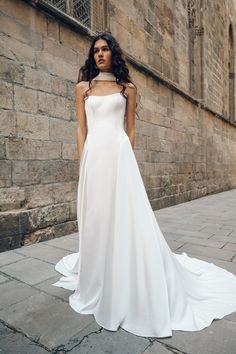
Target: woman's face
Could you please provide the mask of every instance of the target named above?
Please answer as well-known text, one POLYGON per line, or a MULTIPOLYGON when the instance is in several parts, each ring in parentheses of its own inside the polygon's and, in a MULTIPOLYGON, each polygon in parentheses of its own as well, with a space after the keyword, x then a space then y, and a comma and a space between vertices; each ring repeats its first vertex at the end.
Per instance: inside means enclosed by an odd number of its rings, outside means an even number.
POLYGON ((94 58, 97 68, 101 70, 102 71, 109 71, 111 70, 111 66, 112 60, 111 61, 112 56, 112 52, 108 45, 106 40, 100 39, 96 41, 94 45, 94 58))

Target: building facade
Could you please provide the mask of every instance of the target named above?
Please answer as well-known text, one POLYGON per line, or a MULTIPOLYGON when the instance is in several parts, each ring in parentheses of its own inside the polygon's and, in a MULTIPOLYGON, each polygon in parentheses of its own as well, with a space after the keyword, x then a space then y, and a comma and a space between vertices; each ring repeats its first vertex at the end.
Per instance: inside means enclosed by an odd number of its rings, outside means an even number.
POLYGON ((1 58, 0 161, 0 251, 6 250, 68 234, 77 231, 76 210, 76 198, 78 179, 77 171, 76 138, 75 89, 79 70, 87 57, 91 38, 96 32, 108 30, 117 38, 126 56, 131 75, 138 88, 135 153, 152 208, 158 209, 236 187, 236 125, 235 102, 235 40, 236 14, 234 0, 132 0, 128 2, 124 0, 2 0, 0 4, 1 9, 1 58))

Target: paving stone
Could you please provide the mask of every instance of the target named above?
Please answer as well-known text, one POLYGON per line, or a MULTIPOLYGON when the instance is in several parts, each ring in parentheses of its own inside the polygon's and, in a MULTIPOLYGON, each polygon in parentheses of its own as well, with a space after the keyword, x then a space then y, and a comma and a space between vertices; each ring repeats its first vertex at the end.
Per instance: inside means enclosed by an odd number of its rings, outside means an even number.
POLYGON ((73 239, 66 236, 62 237, 61 237, 48 241, 42 243, 51 247, 54 246, 58 248, 63 248, 61 249, 67 250, 73 252, 78 252, 79 248, 79 239, 75 240, 73 237, 73 239))
POLYGON ((56 347, 55 346, 53 351, 59 354, 63 354, 69 352, 70 354, 72 350, 76 353, 81 353, 80 350, 80 344, 93 333, 100 333, 105 330, 94 321, 92 321, 89 325, 80 330, 80 332, 70 337, 68 337, 67 341, 64 341, 64 343, 56 347))
POLYGON ((233 235, 233 231, 232 227, 231 229, 224 229, 220 228, 217 232, 214 233, 214 236, 218 237, 217 236, 223 237, 221 236, 231 236, 232 233, 233 235))
POLYGON ((62 288, 51 285, 60 279, 59 278, 63 275, 59 274, 55 277, 49 279, 39 284, 36 284, 35 287, 36 288, 50 295, 58 297, 67 302, 69 301, 69 295, 73 294, 72 293, 72 291, 62 288))
POLYGON ((185 245, 181 247, 178 251, 181 252, 186 252, 186 253, 190 252, 193 254, 201 256, 205 256, 213 258, 218 259, 224 260, 231 261, 234 256, 235 256, 235 252, 233 251, 227 250, 223 250, 209 247, 205 246, 201 246, 190 244, 185 244, 185 245))
POLYGON ((78 232, 76 233, 74 233, 67 236, 69 238, 71 238, 77 241, 78 239, 79 241, 79 236, 78 232))
POLYGON ((227 225, 232 226, 233 230, 234 229, 236 228, 236 221, 235 216, 231 219, 225 219, 224 221, 227 225))
POLYGON ((198 231, 202 229, 203 228, 202 225, 190 225, 181 223, 177 223, 173 222, 165 226, 164 229, 169 232, 176 232, 177 230, 181 230, 181 231, 186 233, 186 231, 198 231))
POLYGON ((135 354, 142 353, 150 344, 149 340, 143 337, 133 335, 122 329, 120 329, 117 331, 109 331, 104 329, 99 333, 92 333, 82 341, 80 345, 74 348, 70 353, 71 354, 79 353, 80 354, 102 354, 106 353, 119 354, 135 354))
POLYGON ((8 279, 10 278, 6 278, 8 277, 2 275, 1 273, 0 275, 0 284, 5 282, 10 280, 8 279))
POLYGON ((230 235, 232 237, 236 238, 236 227, 235 230, 234 229, 230 235))
POLYGON ((8 264, 16 262, 25 258, 25 256, 23 256, 14 252, 15 251, 8 251, 0 253, 0 267, 4 266, 8 264))
POLYGON ((226 243, 224 247, 222 248, 223 250, 227 249, 230 250, 235 251, 236 254, 236 243, 226 243))
POLYGON ((26 299, 27 298, 33 295, 39 294, 39 290, 35 289, 32 287, 28 285, 15 280, 12 280, 5 283, 1 283, 0 286, 0 309, 7 307, 26 299))
POLYGON ((174 241, 178 240, 178 239, 183 237, 183 235, 174 233, 167 232, 163 232, 163 234, 166 240, 174 240, 174 241))
MULTIPOLYGON (((177 349, 182 353, 195 354, 235 354, 236 342, 236 323, 227 321, 223 319, 219 320, 214 320, 210 326, 200 331, 187 332, 185 331, 173 331, 173 335, 171 338, 163 339, 158 340, 159 342, 167 344, 172 346, 177 349)), ((174 354, 176 352, 173 350, 174 354)))
POLYGON ((212 240, 225 242, 236 243, 236 237, 231 237, 230 235, 228 236, 220 236, 214 235, 210 237, 209 240, 212 240))
POLYGON ((0 311, 0 318, 11 326, 21 331, 34 340, 49 348, 53 348, 67 342, 72 337, 78 334, 83 329, 89 325, 94 320, 92 315, 82 315, 77 313, 70 308, 69 304, 54 297, 43 293, 39 293, 27 299, 0 311))
POLYGON ((181 243, 189 243, 199 245, 207 246, 215 248, 222 248, 226 243, 227 242, 218 241, 211 239, 198 238, 191 236, 185 236, 177 240, 181 243))
POLYGON ((224 321, 225 320, 231 321, 236 323, 236 312, 232 313, 224 317, 224 321))
MULTIPOLYGON (((213 234, 217 233, 220 229, 222 225, 219 222, 218 224, 216 223, 212 224, 214 223, 204 223, 202 226, 202 227, 201 231, 206 232, 212 232, 213 234)), ((216 219, 217 218, 213 219, 216 220, 216 219)))
POLYGON ((155 341, 149 345, 149 347, 141 354, 173 354, 173 350, 168 350, 167 346, 165 346, 165 344, 155 341))
POLYGON ((35 258, 50 263, 55 264, 63 257, 71 253, 71 252, 66 250, 48 246, 48 245, 41 243, 36 246, 35 248, 35 245, 26 246, 14 252, 24 255, 28 257, 35 258))
MULTIPOLYGON (((221 260, 212 258, 209 257, 196 255, 190 252, 188 252, 188 256, 203 260, 209 262, 213 263, 218 266, 229 271, 230 272, 236 275, 236 264, 232 262, 226 261, 221 260)), ((177 250, 176 253, 182 253, 182 251, 181 250, 177 250)))
POLYGON ((189 236, 198 238, 202 238, 207 239, 213 236, 213 233, 208 232, 198 231, 184 230, 180 228, 175 229, 170 232, 168 230, 169 226, 163 226, 165 227, 160 227, 163 233, 167 233, 168 234, 170 233, 175 234, 180 237, 189 236))
POLYGON ((4 324, 0 323, 0 353, 11 354, 48 354, 48 350, 46 350, 35 343, 31 341, 22 334, 14 331, 6 326, 4 324))
POLYGON ((40 282, 56 275, 57 273, 51 265, 45 262, 36 259, 30 258, 25 258, 25 259, 18 261, 16 267, 15 263, 7 265, 3 267, 1 267, 1 272, 2 272, 20 280, 25 283, 32 285, 40 282))
MULTIPOLYGON (((232 226, 225 224, 227 223, 222 223, 222 225, 221 229, 223 229, 232 230, 232 226)), ((236 230, 235 226, 233 229, 234 229, 233 233, 235 233, 235 228, 236 230)))
POLYGON ((185 244, 177 241, 171 240, 166 239, 168 240, 166 240, 168 244, 172 251, 175 251, 184 245, 185 244))

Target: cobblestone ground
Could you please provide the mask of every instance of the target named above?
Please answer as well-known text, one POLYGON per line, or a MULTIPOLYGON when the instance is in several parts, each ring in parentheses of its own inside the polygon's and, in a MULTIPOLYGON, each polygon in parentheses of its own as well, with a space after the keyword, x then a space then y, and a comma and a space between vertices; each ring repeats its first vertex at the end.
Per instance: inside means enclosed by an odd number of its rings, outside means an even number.
MULTIPOLYGON (((77 250, 79 237, 75 234, 6 252, 0 254, 0 353, 28 353, 32 354, 57 353, 80 353, 149 354, 153 353, 164 354, 176 353, 195 354, 236 354, 236 312, 212 323, 209 327, 197 332, 173 331, 172 338, 146 338, 133 335, 121 329, 115 332, 108 331, 97 324, 92 315, 81 315, 74 312, 68 305, 68 296, 73 292, 50 285, 61 277, 54 269, 54 265, 61 257, 77 250)), ((177 253, 185 252, 189 255, 214 263, 230 271, 236 275, 236 189, 229 191, 209 196, 160 210, 155 212, 159 224, 172 250, 177 253)))

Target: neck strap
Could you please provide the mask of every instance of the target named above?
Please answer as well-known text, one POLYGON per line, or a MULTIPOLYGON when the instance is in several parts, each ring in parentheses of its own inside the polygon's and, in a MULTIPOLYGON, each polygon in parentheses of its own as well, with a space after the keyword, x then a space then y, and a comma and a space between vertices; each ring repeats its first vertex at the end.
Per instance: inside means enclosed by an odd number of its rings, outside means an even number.
POLYGON ((116 79, 115 75, 111 72, 100 71, 98 75, 97 76, 93 78, 93 80, 97 80, 110 81, 116 81, 116 79))

